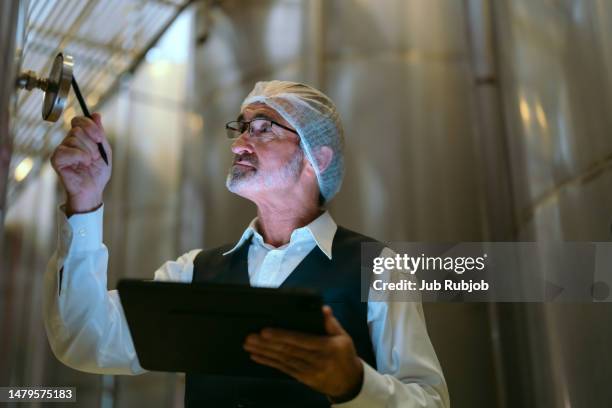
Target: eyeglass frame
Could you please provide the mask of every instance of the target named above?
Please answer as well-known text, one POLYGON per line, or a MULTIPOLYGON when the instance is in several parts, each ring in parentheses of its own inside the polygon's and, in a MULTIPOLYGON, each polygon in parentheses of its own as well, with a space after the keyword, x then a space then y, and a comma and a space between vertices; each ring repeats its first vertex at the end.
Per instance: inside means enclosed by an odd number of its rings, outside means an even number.
POLYGON ((275 125, 290 132, 294 133, 299 136, 299 134, 297 131, 279 123, 267 117, 256 117, 249 121, 240 120, 236 120, 230 121, 225 124, 226 134, 229 140, 234 140, 240 137, 243 133, 248 132, 250 137, 254 137, 251 131, 251 123, 255 121, 260 120, 270 122, 270 126, 275 125), (246 124, 247 128, 241 132, 239 129, 234 129, 229 126, 234 123, 237 123, 242 125, 246 124), (230 137, 230 131, 234 132, 230 137), (236 134, 238 136, 232 136, 236 134))

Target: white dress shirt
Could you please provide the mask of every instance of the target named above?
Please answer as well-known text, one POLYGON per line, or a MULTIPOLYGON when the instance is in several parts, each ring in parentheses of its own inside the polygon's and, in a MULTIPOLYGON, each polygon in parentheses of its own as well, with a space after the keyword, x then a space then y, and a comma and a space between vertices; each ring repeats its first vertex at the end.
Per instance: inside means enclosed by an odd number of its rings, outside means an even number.
MULTIPOLYGON (((49 262, 45 276, 43 310, 45 325, 51 348, 58 359, 72 368, 92 373, 133 375, 146 372, 139 363, 120 301, 116 290, 107 291, 108 251, 102 240, 103 206, 96 211, 67 218, 62 210, 58 208, 59 238, 57 248, 49 262)), ((367 321, 376 360, 377 370, 363 361, 364 373, 363 386, 358 396, 349 402, 332 405, 339 408, 414 407, 449 407, 449 397, 442 371, 428 336, 421 303, 411 302, 368 302, 367 321)), ((265 243, 256 229, 256 218, 251 222, 234 248, 224 254, 231 252, 252 236, 248 254, 248 269, 251 286, 279 287, 311 250, 318 246, 329 259, 333 258, 332 243, 337 226, 327 211, 308 225, 293 231, 289 243, 277 248, 265 243)), ((154 280, 161 281, 192 282, 193 260, 201 250, 197 249, 187 252, 174 261, 167 261, 154 274, 154 280)), ((390 249, 384 248, 380 256, 395 256, 390 249)))

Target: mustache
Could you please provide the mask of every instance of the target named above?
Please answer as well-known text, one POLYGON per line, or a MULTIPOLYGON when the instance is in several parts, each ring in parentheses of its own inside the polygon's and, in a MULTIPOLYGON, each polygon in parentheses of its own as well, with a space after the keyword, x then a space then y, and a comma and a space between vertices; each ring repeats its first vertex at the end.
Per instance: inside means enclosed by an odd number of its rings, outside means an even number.
POLYGON ((257 157, 253 154, 242 154, 240 155, 235 155, 234 157, 233 164, 241 163, 245 163, 250 165, 254 167, 257 167, 258 163, 258 161, 257 157))

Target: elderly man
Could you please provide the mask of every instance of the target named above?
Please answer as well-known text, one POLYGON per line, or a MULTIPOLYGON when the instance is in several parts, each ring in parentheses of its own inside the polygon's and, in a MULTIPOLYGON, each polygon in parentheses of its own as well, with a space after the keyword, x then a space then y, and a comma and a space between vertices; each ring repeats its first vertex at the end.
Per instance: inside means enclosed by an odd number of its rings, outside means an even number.
MULTIPOLYGON (((234 158, 226 183, 229 190, 256 203, 257 214, 236 244, 205 250, 193 250, 173 261, 166 262, 154 275, 160 281, 200 282, 205 281, 230 282, 270 287, 306 287, 319 289, 328 305, 322 310, 327 335, 319 336, 270 328, 246 337, 243 347, 255 362, 278 369, 298 381, 186 374, 185 404, 189 406, 322 407, 447 407, 449 403, 445 380, 426 331, 423 312, 420 303, 398 302, 360 302, 360 244, 371 239, 337 225, 324 207, 340 189, 343 173, 343 130, 333 102, 319 91, 303 84, 282 81, 258 82, 243 103, 238 119, 226 125, 234 158)), ((106 289, 107 249, 102 242, 102 192, 111 175, 111 167, 104 164, 96 145, 101 142, 111 160, 112 154, 98 114, 91 120, 81 117, 72 119, 72 128, 50 160, 67 192, 67 203, 58 211, 60 242, 46 273, 44 309, 46 329, 53 353, 66 365, 88 372, 110 374, 138 374, 146 372, 139 364, 117 293, 106 289)), ((394 256, 390 250, 381 245, 383 256, 394 256)))

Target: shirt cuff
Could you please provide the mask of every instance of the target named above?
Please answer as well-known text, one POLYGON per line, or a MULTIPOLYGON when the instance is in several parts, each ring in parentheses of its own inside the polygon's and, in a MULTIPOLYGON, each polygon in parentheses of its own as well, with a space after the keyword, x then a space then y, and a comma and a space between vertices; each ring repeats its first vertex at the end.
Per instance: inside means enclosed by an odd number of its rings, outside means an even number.
POLYGON ((74 214, 67 218, 65 211, 65 206, 61 205, 58 209, 58 224, 60 252, 66 254, 71 247, 74 252, 95 250, 99 249, 102 244, 103 230, 103 205, 91 212, 74 214))
POLYGON ((333 404, 332 407, 337 408, 361 408, 382 407, 386 406, 386 401, 388 400, 389 392, 386 381, 383 375, 379 373, 372 367, 362 360, 363 368, 364 370, 362 387, 358 395, 353 399, 347 402, 338 404, 333 404))

